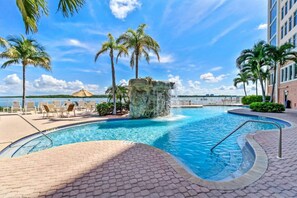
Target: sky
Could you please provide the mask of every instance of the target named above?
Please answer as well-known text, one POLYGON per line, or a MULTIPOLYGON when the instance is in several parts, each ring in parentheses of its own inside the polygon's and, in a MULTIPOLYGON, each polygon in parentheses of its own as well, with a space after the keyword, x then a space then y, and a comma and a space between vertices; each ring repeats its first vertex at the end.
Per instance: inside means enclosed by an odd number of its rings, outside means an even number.
MULTIPOLYGON (((250 48, 260 40, 266 40, 267 34, 267 2, 263 0, 131 0, 93 0, 86 3, 79 13, 70 18, 64 18, 60 12, 56 12, 58 1, 49 1, 50 16, 42 16, 38 24, 39 29, 38 33, 26 35, 41 43, 52 58, 52 73, 39 68, 28 67, 26 75, 27 95, 60 94, 69 94, 82 88, 87 89, 96 94, 102 94, 111 83, 111 68, 108 54, 102 55, 95 64, 94 59, 96 52, 100 49, 103 42, 107 40, 107 34, 112 33, 116 38, 130 28, 135 29, 142 23, 147 24, 146 33, 153 37, 160 45, 160 62, 152 55, 150 65, 143 58, 139 65, 139 77, 145 77, 150 76, 157 80, 161 80, 175 82, 178 94, 192 95, 217 94, 244 95, 242 87, 234 88, 233 80, 238 72, 235 65, 235 60, 243 49, 250 48)), ((26 34, 22 19, 13 0, 0 0, 0 36, 5 38, 10 35, 26 34)), ((11 95, 21 95, 22 69, 20 65, 14 65, 0 70, 0 96, 11 95)), ((116 65, 116 80, 118 84, 125 84, 135 76, 135 71, 129 66, 129 57, 122 57, 116 65)), ((247 92, 251 94, 255 92, 255 86, 250 84, 247 92)), ((1 65, 5 60, 1 59, 1 65)))

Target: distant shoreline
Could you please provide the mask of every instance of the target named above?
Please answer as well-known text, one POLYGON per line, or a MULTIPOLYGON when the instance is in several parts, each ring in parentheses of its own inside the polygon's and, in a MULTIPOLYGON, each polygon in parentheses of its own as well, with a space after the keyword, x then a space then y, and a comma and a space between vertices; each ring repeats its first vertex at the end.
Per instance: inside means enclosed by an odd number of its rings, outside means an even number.
MULTIPOLYGON (((26 98, 82 98, 80 97, 75 97, 71 95, 39 95, 37 96, 26 96, 26 98)), ((106 95, 94 95, 90 97, 86 97, 89 98, 108 98, 108 96, 106 95)), ((22 98, 22 96, 0 96, 0 98, 22 98)))
MULTIPOLYGON (((75 97, 71 95, 40 95, 34 96, 34 95, 32 96, 26 96, 26 98, 81 98, 79 97, 75 97)), ((221 97, 242 97, 244 96, 230 95, 178 95, 177 97, 183 98, 192 97, 214 97, 212 98, 221 97)), ((94 95, 91 97, 86 97, 89 98, 108 98, 108 95, 94 95)), ((22 96, 0 96, 0 98, 22 98, 22 96)), ((172 97, 174 97, 173 95, 172 97)))

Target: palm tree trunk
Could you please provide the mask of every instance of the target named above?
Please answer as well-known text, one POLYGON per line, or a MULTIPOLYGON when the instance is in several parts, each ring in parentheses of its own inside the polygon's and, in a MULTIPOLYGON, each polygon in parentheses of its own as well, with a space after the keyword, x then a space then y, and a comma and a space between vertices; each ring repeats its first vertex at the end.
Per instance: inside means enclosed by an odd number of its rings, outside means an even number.
POLYGON ((258 81, 257 78, 255 84, 256 82, 256 96, 258 96, 258 81))
POLYGON ((247 96, 246 87, 244 82, 243 85, 245 96, 247 96))
POLYGON ((116 79, 115 75, 114 60, 113 54, 113 50, 111 50, 110 53, 111 62, 112 70, 112 86, 113 100, 113 104, 114 106, 113 111, 113 115, 116 115, 116 82, 115 77, 116 79))
POLYGON ((26 94, 25 96, 26 86, 25 88, 26 80, 25 76, 26 68, 26 64, 24 63, 22 63, 23 69, 23 87, 22 102, 22 110, 24 111, 25 106, 25 102, 26 94))
POLYGON ((262 101, 265 102, 266 100, 265 94, 265 90, 263 80, 261 75, 259 75, 259 78, 262 91, 262 101))
POLYGON ((135 57, 135 61, 136 65, 135 63, 135 68, 136 76, 135 74, 137 80, 138 78, 138 58, 139 56, 137 51, 135 57))
POLYGON ((273 102, 274 100, 274 95, 276 80, 276 71, 277 67, 276 69, 277 65, 276 63, 274 67, 273 78, 273 82, 271 95, 270 100, 270 102, 273 102))

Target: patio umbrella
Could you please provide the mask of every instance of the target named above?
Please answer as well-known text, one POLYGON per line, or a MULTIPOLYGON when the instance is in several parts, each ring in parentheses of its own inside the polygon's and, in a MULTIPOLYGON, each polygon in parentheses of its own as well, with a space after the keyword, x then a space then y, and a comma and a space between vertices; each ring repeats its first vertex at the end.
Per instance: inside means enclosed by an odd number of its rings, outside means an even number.
POLYGON ((82 89, 78 91, 73 93, 72 96, 85 98, 86 97, 90 97, 94 95, 90 92, 84 89, 82 89))

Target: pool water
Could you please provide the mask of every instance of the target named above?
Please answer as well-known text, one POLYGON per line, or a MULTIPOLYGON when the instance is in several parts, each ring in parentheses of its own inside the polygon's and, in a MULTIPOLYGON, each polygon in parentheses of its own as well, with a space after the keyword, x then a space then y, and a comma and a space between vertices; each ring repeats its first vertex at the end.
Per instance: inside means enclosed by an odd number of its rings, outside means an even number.
MULTIPOLYGON (((249 154, 242 154, 242 150, 238 142, 240 136, 242 141, 243 135, 257 130, 272 129, 277 128, 268 124, 250 123, 229 138, 215 149, 213 153, 209 149, 238 126, 245 121, 250 119, 272 121, 267 118, 252 117, 236 115, 227 113, 230 107, 205 107, 200 109, 172 109, 172 116, 154 119, 132 120, 124 120, 101 122, 71 127, 58 130, 47 135, 53 140, 54 147, 71 143, 101 140, 124 140, 151 145, 167 152, 172 155, 189 170, 201 178, 209 180, 225 180, 240 170, 242 174, 253 165, 254 157, 250 152, 249 160, 244 160, 244 156, 249 154), (243 167, 243 161, 245 162, 243 167)), ((38 151, 48 148, 49 142, 46 138, 41 136, 29 142, 14 153, 14 157, 19 156, 38 151)), ((285 126, 284 122, 280 122, 281 126, 285 126)))

